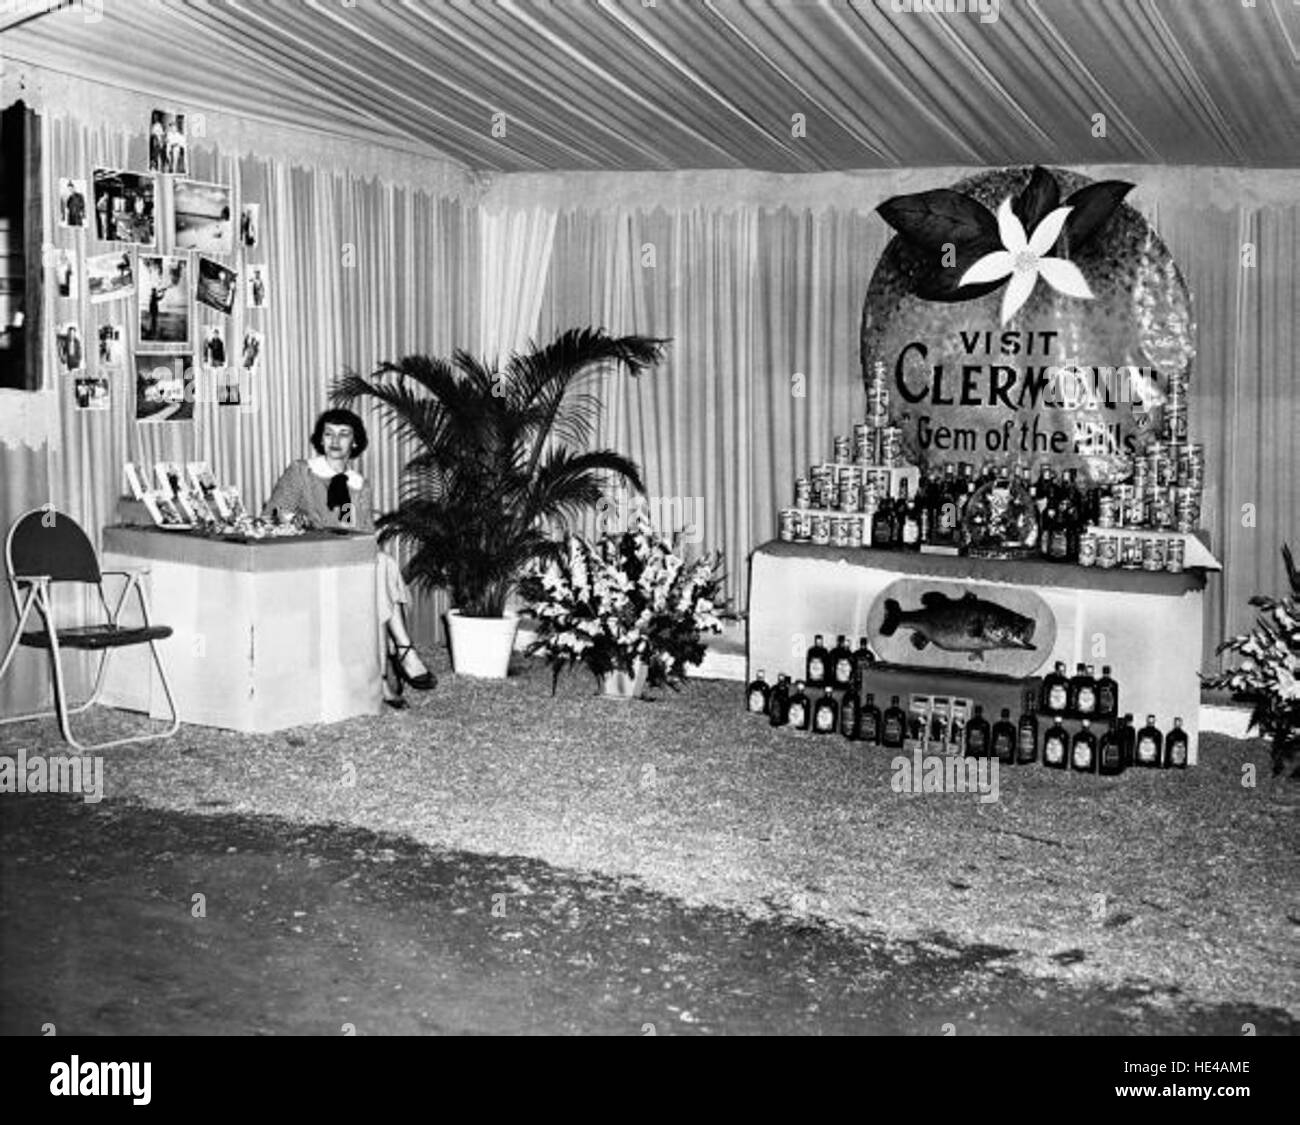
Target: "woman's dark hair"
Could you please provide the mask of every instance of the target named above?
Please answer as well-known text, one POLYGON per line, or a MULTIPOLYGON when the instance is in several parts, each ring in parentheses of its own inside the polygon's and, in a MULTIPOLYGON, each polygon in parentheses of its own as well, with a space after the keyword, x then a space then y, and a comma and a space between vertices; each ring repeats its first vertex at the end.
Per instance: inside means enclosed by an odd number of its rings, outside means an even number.
POLYGON ((324 411, 317 419, 311 437, 311 445, 318 455, 324 455, 323 437, 325 425, 346 425, 352 428, 353 442, 352 457, 359 457, 368 446, 368 438, 365 427, 359 416, 347 409, 335 408, 324 411))

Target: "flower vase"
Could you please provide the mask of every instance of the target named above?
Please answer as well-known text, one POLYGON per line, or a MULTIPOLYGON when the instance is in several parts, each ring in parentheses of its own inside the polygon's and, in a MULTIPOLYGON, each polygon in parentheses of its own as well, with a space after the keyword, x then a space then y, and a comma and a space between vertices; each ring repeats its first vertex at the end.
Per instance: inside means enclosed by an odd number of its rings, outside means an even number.
POLYGON ((599 676, 603 695, 607 697, 628 700, 639 697, 644 688, 648 670, 648 664, 641 659, 634 662, 632 674, 620 669, 599 676))

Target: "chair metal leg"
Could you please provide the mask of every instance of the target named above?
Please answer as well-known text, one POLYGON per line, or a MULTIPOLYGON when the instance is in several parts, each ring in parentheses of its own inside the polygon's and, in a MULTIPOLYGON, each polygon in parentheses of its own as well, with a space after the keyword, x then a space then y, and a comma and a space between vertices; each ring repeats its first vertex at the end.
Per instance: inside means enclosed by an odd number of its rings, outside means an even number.
MULTIPOLYGON (((83 702, 70 709, 67 704, 66 688, 57 636, 43 607, 38 604, 37 608, 45 622, 50 638, 49 658, 51 662, 55 709, 0 719, 0 724, 5 724, 57 716, 60 732, 65 742, 82 752, 96 751, 128 743, 152 741, 173 736, 181 726, 177 706, 155 641, 148 642, 170 710, 170 721, 167 729, 87 744, 78 740, 71 727, 70 715, 86 712, 98 699, 105 681, 110 649, 103 652, 90 696, 83 702)), ((0 669, 0 679, 6 673, 19 643, 23 625, 31 607, 30 602, 21 615, 18 628, 0 669)))

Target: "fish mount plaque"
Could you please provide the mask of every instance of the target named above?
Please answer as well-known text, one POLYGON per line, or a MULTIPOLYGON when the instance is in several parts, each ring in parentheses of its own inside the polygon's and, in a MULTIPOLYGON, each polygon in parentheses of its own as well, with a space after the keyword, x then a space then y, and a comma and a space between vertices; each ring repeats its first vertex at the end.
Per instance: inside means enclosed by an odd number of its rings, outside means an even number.
POLYGON ((897 665, 1023 678, 1032 675, 1049 660, 1055 645, 1057 628, 1054 614, 1041 596, 1031 589, 939 581, 923 578, 902 578, 890 584, 873 603, 866 624, 872 647, 882 661, 897 665))

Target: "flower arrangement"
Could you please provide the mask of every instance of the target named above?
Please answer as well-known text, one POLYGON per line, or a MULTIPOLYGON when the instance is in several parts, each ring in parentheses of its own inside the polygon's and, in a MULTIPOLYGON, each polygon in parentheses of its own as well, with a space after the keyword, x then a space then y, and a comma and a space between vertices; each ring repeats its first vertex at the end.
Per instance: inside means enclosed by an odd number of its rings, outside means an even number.
POLYGON ((700 663, 704 655, 702 633, 722 631, 718 615, 722 581, 720 555, 705 555, 691 564, 675 551, 671 541, 655 533, 643 515, 638 517, 629 531, 605 535, 595 542, 570 534, 558 559, 532 565, 519 587, 538 623, 538 636, 527 651, 544 655, 553 671, 553 692, 561 671, 580 662, 599 678, 617 671, 632 674, 638 661, 646 664, 648 685, 677 687, 686 677, 687 665, 700 663))
POLYGON ((1240 665, 1217 676, 1203 678, 1207 687, 1228 688, 1254 704, 1249 727, 1272 739, 1273 773, 1279 775, 1300 749, 1300 575, 1295 566, 1288 546, 1283 545, 1282 552, 1291 588, 1291 594, 1278 599, 1263 595, 1252 597, 1249 603, 1263 611, 1250 632, 1233 637, 1218 646, 1217 652, 1232 651, 1245 657, 1240 665))

